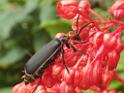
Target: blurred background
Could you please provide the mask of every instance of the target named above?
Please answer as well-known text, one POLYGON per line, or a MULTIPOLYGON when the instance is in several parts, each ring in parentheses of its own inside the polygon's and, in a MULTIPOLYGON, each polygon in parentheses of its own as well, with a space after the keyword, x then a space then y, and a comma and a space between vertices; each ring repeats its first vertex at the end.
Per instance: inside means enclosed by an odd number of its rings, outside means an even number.
MULTIPOLYGON (((20 82, 21 82, 21 72, 23 69, 24 65, 31 56, 40 48, 46 43, 47 43, 54 37, 56 33, 61 32, 65 32, 65 33, 71 30, 71 21, 67 21, 62 19, 59 19, 59 17, 56 11, 55 7, 57 0, 0 0, 0 93, 11 93, 11 88, 16 84, 20 82)), ((106 19, 107 13, 105 12, 110 5, 112 4, 113 0, 90 0, 93 8, 98 12, 106 19)), ((118 71, 120 75, 124 78, 124 53, 122 53, 120 61, 118 67, 118 71)), ((118 89, 116 90, 124 91, 124 85, 116 81, 113 81, 111 85, 109 87, 114 88, 118 89)), ((87 93, 89 92, 88 90, 87 93)))

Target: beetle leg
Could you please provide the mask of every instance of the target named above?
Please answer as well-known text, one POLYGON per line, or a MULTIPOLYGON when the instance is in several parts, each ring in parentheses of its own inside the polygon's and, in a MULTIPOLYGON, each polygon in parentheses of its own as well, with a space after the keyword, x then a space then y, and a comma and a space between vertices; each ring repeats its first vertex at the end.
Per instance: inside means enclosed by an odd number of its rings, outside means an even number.
POLYGON ((80 28, 80 29, 77 34, 81 34, 80 33, 84 28, 90 24, 91 23, 88 23, 86 24, 80 28))
POLYGON ((78 27, 79 23, 78 25, 79 21, 79 19, 80 15, 77 16, 76 25, 77 28, 76 31, 77 34, 79 30, 79 25, 78 27))
POLYGON ((78 41, 80 40, 77 41, 76 39, 74 42, 73 40, 73 44, 83 44, 83 45, 87 44, 89 40, 81 41, 82 40, 78 41))
POLYGON ((64 58, 64 53, 63 44, 61 44, 61 50, 62 62, 68 73, 69 73, 69 70, 67 66, 66 65, 64 58))
POLYGON ((71 48, 72 48, 74 52, 77 52, 78 51, 76 47, 75 47, 71 44, 69 44, 71 48))

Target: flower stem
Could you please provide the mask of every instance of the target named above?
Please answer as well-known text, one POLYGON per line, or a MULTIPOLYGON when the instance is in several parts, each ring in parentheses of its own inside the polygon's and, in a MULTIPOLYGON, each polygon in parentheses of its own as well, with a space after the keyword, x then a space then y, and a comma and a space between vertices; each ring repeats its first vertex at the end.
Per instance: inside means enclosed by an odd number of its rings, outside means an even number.
POLYGON ((100 20, 102 21, 100 22, 105 22, 104 18, 101 16, 95 11, 91 9, 88 10, 94 15, 100 20))
POLYGON ((124 83, 124 79, 123 79, 118 75, 116 71, 114 73, 114 79, 122 83, 123 85, 124 83))

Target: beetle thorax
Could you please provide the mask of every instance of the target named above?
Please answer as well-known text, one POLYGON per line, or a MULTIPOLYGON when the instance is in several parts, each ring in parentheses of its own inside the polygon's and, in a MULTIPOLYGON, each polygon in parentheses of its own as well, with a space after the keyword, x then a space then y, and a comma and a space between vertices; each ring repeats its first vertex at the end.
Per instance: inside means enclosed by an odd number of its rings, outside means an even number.
POLYGON ((59 40, 62 44, 63 41, 63 43, 67 43, 69 39, 67 35, 64 33, 57 33, 57 36, 56 34, 55 39, 59 40))

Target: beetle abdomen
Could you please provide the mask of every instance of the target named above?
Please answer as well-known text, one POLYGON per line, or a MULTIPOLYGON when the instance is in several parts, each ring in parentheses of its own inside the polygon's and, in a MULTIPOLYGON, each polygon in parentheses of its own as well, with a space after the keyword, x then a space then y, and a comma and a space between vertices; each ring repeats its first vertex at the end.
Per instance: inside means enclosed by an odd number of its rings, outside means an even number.
POLYGON ((33 80, 37 77, 39 77, 44 71, 44 69, 48 67, 58 54, 59 53, 60 45, 61 47, 61 42, 59 40, 55 39, 54 39, 51 41, 40 49, 40 50, 33 55, 26 64, 24 70, 25 75, 22 77, 24 80, 25 84, 27 84, 33 80))
POLYGON ((38 69, 43 69, 38 67, 44 67, 46 65, 46 61, 48 61, 53 57, 55 56, 53 55, 56 55, 58 51, 61 44, 61 42, 57 41, 59 40, 54 39, 53 40, 49 42, 49 43, 44 46, 37 52, 30 58, 32 59, 28 59, 30 60, 26 63, 25 68, 25 69, 28 74, 32 74, 38 69))

